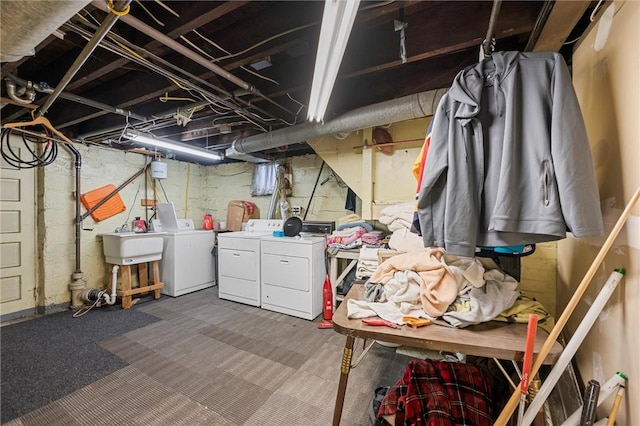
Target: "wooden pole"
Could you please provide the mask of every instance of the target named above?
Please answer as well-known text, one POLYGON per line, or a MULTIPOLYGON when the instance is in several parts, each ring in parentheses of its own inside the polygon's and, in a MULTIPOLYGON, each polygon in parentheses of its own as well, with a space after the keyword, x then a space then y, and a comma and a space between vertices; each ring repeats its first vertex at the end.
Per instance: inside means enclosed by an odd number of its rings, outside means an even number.
MULTIPOLYGON (((578 304, 600 265, 603 261, 625 223, 630 215, 632 210, 640 197, 640 188, 639 186, 622 213, 581 282, 554 327, 545 341, 536 359, 531 372, 531 376, 535 376, 566 323, 578 304)), ((505 426, 513 413, 519 402, 519 389, 516 389, 511 396, 494 424, 498 426, 505 426)))

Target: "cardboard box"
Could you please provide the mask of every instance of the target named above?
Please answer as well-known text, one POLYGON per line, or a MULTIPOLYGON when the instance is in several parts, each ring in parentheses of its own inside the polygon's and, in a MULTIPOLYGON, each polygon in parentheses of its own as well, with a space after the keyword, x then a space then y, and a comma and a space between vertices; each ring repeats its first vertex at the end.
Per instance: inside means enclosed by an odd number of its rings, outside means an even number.
POLYGON ((237 200, 233 200, 228 203, 226 227, 228 231, 242 231, 242 222, 247 222, 251 218, 252 218, 255 211, 255 204, 245 201, 237 200))

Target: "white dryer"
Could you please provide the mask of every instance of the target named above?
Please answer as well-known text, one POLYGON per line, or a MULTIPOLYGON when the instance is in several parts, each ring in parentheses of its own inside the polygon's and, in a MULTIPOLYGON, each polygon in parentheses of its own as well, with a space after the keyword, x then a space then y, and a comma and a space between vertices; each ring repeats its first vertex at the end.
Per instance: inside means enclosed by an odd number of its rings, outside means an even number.
POLYGON ((261 238, 268 235, 272 235, 274 231, 282 231, 284 222, 282 219, 251 219, 246 223, 244 231, 221 233, 217 235, 218 259, 218 286, 220 298, 259 307, 261 303, 261 259, 260 254, 261 238))
POLYGON ((262 308, 310 320, 316 318, 322 312, 322 287, 327 274, 325 262, 325 237, 299 237, 263 237, 261 245, 262 270, 261 287, 262 308))

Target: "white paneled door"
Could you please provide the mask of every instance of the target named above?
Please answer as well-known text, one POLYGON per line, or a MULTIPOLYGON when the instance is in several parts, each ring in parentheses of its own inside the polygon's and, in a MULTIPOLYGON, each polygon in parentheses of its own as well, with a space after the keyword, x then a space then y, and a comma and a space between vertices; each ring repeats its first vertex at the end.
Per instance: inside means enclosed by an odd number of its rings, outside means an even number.
MULTIPOLYGON (((23 311, 34 310, 36 303, 36 296, 35 292, 36 282, 35 267, 36 263, 35 246, 35 168, 18 169, 0 158, 0 314, 4 315, 23 311)), ((13 147, 14 152, 19 149, 24 150, 24 147, 13 147)))

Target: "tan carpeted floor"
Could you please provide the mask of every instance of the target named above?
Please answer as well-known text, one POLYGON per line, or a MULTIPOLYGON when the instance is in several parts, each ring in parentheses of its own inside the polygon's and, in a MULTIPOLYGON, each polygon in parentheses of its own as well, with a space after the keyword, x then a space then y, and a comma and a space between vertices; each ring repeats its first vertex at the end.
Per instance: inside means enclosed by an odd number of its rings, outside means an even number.
MULTIPOLYGON (((149 301, 134 307, 162 319, 157 322, 113 339, 101 342, 101 346, 127 362, 128 366, 58 400, 12 421, 7 425, 188 425, 325 426, 331 424, 343 347, 345 338, 334 331, 317 329, 315 321, 309 321, 219 299, 216 287, 175 298, 165 297, 149 301)), ((374 345, 373 349, 350 374, 341 425, 370 425, 369 412, 374 389, 379 386, 392 384, 400 377, 408 358, 380 345, 374 345)), ((362 341, 357 341, 355 358, 362 349, 362 341)))

